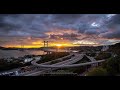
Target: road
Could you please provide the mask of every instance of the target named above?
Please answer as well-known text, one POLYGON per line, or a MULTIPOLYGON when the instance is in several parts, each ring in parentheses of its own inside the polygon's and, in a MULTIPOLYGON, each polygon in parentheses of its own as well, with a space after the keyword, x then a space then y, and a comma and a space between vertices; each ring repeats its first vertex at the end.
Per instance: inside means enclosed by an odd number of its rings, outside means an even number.
MULTIPOLYGON (((76 55, 72 58, 58 63, 54 64, 52 64, 52 66, 61 65, 68 65, 69 63, 69 65, 78 61, 82 59, 84 55, 82 54, 74 54, 76 55)), ((35 72, 25 75, 26 76, 34 76, 42 74, 46 72, 48 72, 52 70, 59 69, 57 68, 52 69, 54 68, 46 68, 45 66, 45 69, 41 70, 37 72, 35 72)), ((37 63, 35 63, 39 60, 35 60, 31 63, 36 66, 37 63)), ((42 65, 44 64, 39 64, 42 65)), ((44 68, 44 67, 43 67, 43 68, 44 68)))
POLYGON ((61 68, 65 68, 78 67, 88 65, 99 63, 105 61, 103 60, 99 61, 95 61, 95 59, 90 57, 88 58, 90 58, 92 62, 83 63, 79 64, 72 64, 82 59, 84 55, 85 54, 76 54, 74 58, 61 62, 55 64, 49 65, 37 64, 36 62, 39 60, 35 60, 31 63, 34 65, 42 68, 46 68, 47 69, 40 70, 40 71, 27 74, 24 76, 35 76, 45 73, 45 72, 49 72, 56 69, 61 68))
MULTIPOLYGON (((27 67, 31 68, 31 71, 21 71, 21 67, 19 68, 17 68, 10 70, 2 72, 0 72, 0 74, 4 73, 8 73, 18 71, 19 73, 19 75, 23 75, 29 73, 41 70, 41 68, 39 67, 33 66, 35 65, 31 65, 27 67)), ((53 61, 62 61, 60 60, 70 57, 74 56, 73 55, 73 53, 71 53, 71 54, 58 59, 50 61, 43 63, 42 64, 46 65, 51 63, 53 61)), ((40 60, 41 60, 41 59, 40 58, 40 60)), ((43 68, 42 69, 43 71, 43 68)))
MULTIPOLYGON (((67 67, 67 65, 72 64, 72 65, 70 66, 74 66, 73 67, 77 65, 77 64, 73 64, 71 63, 74 63, 82 59, 85 54, 76 54, 74 58, 61 62, 54 64, 50 65, 46 65, 35 63, 39 60, 36 60, 32 61, 32 64, 39 67, 46 68, 58 68, 56 67, 61 68, 67 67)), ((98 63, 99 63, 99 62, 99 61, 97 61, 92 57, 90 57, 86 55, 91 61, 92 62, 86 62, 89 63, 93 63, 91 64, 98 63)), ((105 61, 104 60, 100 60, 101 63, 101 61, 105 61)), ((85 64, 83 63, 82 63, 83 65, 85 64)), ((80 64, 80 65, 81 65, 82 64, 80 64)), ((79 65, 79 64, 78 64, 78 65, 79 65)))
POLYGON ((66 65, 67 64, 61 65, 46 65, 34 64, 37 66, 45 68, 67 68, 78 67, 82 66, 89 65, 97 63, 104 62, 106 60, 98 60, 100 61, 96 61, 84 63, 78 64, 66 65))
MULTIPOLYGON (((35 73, 40 72, 42 72, 44 70, 45 72, 46 68, 37 67, 37 68, 31 71, 25 72, 20 74, 20 76, 22 76, 35 73)), ((61 61, 61 60, 72 56, 73 54, 72 52, 71 54, 58 59, 50 61, 44 63, 40 63, 43 65, 47 65, 51 63, 53 61, 61 61)), ((59 63, 63 64, 61 63, 66 63, 70 61, 70 59, 68 60, 64 60, 66 61, 59 62, 59 63)), ((40 60, 34 60, 32 63, 35 61, 36 61, 36 62, 40 60)), ((36 66, 35 65, 35 67, 36 67, 36 66)))
MULTIPOLYGON (((44 73, 49 72, 53 70, 55 70, 61 68, 67 68, 78 67, 87 65, 91 65, 94 66, 98 63, 104 62, 105 60, 96 61, 93 57, 90 57, 86 55, 91 61, 91 62, 84 63, 78 64, 72 64, 82 59, 85 54, 79 54, 75 53, 74 52, 74 56, 72 58, 71 55, 72 57, 73 53, 72 53, 69 55, 58 59, 43 63, 39 64, 35 62, 39 61, 40 60, 35 60, 31 62, 32 64, 33 65, 29 66, 31 69, 31 71, 25 72, 21 72, 20 71, 19 76, 37 76, 44 73), (49 64, 53 61, 56 61, 57 60, 61 62, 59 62, 51 65, 49 64), (68 57, 71 57, 71 59, 70 59, 63 61, 61 60, 68 57)), ((20 70, 20 69, 19 67, 18 69, 9 70, 12 71, 20 70)))
POLYGON ((62 61, 62 60, 70 57, 75 54, 73 53, 71 53, 71 54, 57 59, 43 63, 40 64, 45 65, 49 64, 54 61, 62 61))
MULTIPOLYGON (((89 65, 97 63, 104 62, 106 60, 99 60, 101 61, 96 61, 92 62, 84 63, 72 65, 63 65, 55 66, 51 66, 51 68, 67 68, 77 67, 89 65)), ((25 75, 26 76, 36 76, 42 74, 43 74, 48 70, 50 71, 50 69, 45 69, 45 70, 40 71, 32 73, 25 75)), ((50 68, 50 66, 46 67, 49 68, 50 68)), ((53 70, 55 69, 51 69, 53 70)))
POLYGON ((46 72, 48 70, 49 72, 50 70, 54 70, 59 68, 71 68, 71 67, 80 67, 80 66, 86 66, 86 65, 96 64, 96 63, 104 62, 105 60, 96 61, 94 58, 88 56, 88 58, 90 58, 91 62, 87 62, 87 63, 81 63, 81 64, 72 64, 72 63, 75 63, 76 61, 81 60, 83 58, 84 54, 83 55, 78 55, 78 56, 76 55, 76 57, 73 58, 72 60, 67 60, 63 62, 57 63, 52 65, 43 65, 43 64, 38 64, 36 63, 38 61, 36 60, 31 63, 36 66, 35 66, 44 67, 44 68, 49 68, 41 71, 35 72, 24 76, 36 76, 36 75, 42 74, 46 72), (64 62, 66 62, 65 64, 64 62), (72 65, 71 64, 72 64, 72 65))

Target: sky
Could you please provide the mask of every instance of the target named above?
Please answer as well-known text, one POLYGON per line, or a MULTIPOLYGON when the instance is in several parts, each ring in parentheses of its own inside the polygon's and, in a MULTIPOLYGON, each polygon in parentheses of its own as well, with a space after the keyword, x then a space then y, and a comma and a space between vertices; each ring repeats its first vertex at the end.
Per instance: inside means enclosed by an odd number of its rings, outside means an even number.
POLYGON ((43 41, 45 40, 49 41, 49 46, 55 46, 58 44, 60 44, 64 46, 86 45, 109 45, 114 44, 120 42, 120 15, 118 14, 0 14, 0 46, 9 47, 21 47, 22 45, 27 48, 34 47, 42 47, 43 45, 43 41))

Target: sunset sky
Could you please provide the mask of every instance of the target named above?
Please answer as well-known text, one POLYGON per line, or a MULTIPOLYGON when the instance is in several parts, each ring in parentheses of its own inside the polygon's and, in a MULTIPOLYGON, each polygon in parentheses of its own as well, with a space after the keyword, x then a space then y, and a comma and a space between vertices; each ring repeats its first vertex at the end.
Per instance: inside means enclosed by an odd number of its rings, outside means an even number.
POLYGON ((21 47, 21 45, 25 45, 23 46, 27 48, 34 47, 41 47, 43 46, 43 42, 44 40, 48 40, 49 42, 49 46, 55 46, 59 45, 66 46, 85 45, 106 45, 113 44, 119 42, 120 42, 120 15, 118 14, 0 14, 0 46, 9 47, 21 47))

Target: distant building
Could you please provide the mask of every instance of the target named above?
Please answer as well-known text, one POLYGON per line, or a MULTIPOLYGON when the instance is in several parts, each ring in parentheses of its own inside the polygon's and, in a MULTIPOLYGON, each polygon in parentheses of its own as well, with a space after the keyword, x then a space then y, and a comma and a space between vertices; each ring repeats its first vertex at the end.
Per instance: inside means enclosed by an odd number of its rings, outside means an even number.
POLYGON ((100 50, 103 51, 107 51, 109 48, 109 46, 102 46, 104 47, 100 50))
POLYGON ((33 59, 38 60, 42 59, 41 58, 41 56, 36 56, 38 57, 31 58, 27 58, 23 61, 26 63, 32 61, 33 59))
POLYGON ((40 60, 41 58, 41 56, 37 56, 39 57, 35 57, 34 56, 35 60, 40 60))
POLYGON ((33 58, 26 58, 24 61, 25 63, 29 62, 33 60, 33 58))
POLYGON ((10 58, 9 58, 5 59, 8 61, 6 62, 10 62, 14 60, 10 58))

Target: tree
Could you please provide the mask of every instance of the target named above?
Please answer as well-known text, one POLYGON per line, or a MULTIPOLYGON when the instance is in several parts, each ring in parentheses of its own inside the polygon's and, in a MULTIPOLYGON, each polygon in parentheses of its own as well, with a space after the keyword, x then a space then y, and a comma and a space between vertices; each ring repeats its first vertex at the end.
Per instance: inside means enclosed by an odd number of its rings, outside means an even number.
POLYGON ((95 68, 90 71, 85 75, 87 76, 107 76, 108 74, 107 70, 101 67, 97 67, 99 68, 95 68))
POLYGON ((110 58, 111 56, 111 54, 109 53, 102 52, 98 54, 99 55, 95 57, 96 60, 100 60, 110 58))
POLYGON ((116 56, 118 57, 113 57, 107 60, 107 61, 101 66, 106 69, 110 75, 115 75, 119 73, 120 73, 120 56, 116 56))

